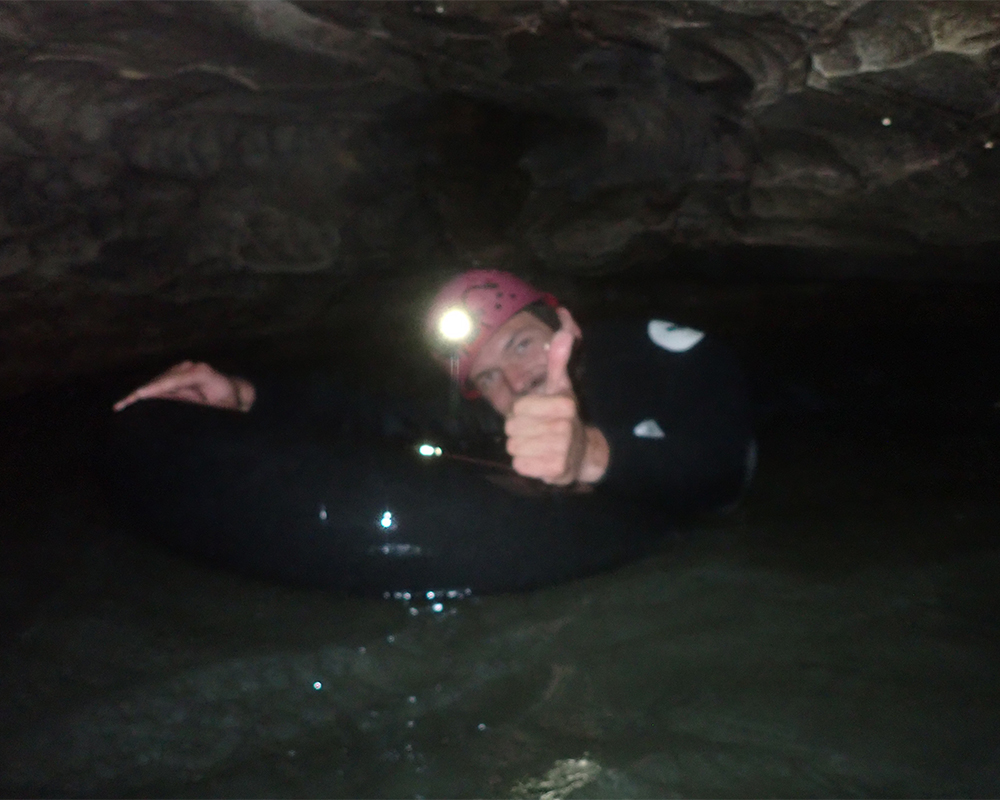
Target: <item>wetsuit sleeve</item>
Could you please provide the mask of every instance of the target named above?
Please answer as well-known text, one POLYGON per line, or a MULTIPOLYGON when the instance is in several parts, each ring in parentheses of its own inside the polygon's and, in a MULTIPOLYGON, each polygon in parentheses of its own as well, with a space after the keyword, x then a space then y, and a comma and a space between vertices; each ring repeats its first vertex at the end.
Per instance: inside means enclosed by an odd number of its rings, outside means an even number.
POLYGON ((598 486, 601 490, 654 500, 678 511, 704 510, 728 504, 737 498, 745 484, 752 441, 747 391, 741 370, 727 348, 705 337, 687 349, 674 353, 654 343, 641 327, 632 327, 604 340, 587 358, 588 408, 590 420, 607 438, 610 449, 609 467, 598 486))

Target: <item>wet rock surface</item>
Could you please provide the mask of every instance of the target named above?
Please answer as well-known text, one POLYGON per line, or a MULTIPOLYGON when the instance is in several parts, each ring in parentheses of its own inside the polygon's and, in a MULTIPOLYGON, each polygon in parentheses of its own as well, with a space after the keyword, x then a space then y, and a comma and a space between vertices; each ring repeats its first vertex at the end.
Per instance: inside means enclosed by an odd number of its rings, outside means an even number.
MULTIPOLYGON (((505 2, 314 3, 271 0, 260 3, 11 2, 0 5, 0 187, 0 310, 6 321, 0 392, 7 395, 161 354, 320 324, 349 310, 348 287, 485 263, 551 276, 619 273, 637 266, 674 276, 679 254, 693 249, 773 246, 923 258, 934 279, 994 277, 998 223, 997 98, 1000 12, 996 3, 770 2, 631 3, 505 2)), ((814 262, 802 256, 796 278, 816 277, 814 262)), ((907 277, 908 267, 897 263, 889 277, 907 277)))

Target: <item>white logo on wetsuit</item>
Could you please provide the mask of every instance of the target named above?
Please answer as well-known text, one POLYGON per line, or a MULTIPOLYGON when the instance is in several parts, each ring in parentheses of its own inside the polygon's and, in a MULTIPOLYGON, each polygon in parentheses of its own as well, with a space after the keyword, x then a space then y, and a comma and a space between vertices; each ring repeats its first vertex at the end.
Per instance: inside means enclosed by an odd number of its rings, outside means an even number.
POLYGON ((665 438, 665 433, 655 419, 649 418, 638 423, 633 429, 633 433, 636 437, 645 438, 658 439, 665 438))
POLYGON ((678 326, 674 323, 663 320, 651 320, 648 324, 648 335, 655 344, 662 348, 675 353, 683 352, 695 346, 704 336, 703 332, 690 328, 678 326))

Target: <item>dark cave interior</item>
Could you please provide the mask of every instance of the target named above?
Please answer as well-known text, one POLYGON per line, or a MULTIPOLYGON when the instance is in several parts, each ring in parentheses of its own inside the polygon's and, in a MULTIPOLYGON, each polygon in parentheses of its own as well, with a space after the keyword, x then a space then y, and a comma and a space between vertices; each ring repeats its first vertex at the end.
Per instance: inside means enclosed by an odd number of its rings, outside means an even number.
POLYGON ((0 718, 13 720, 0 740, 0 796, 467 796, 512 797, 807 796, 997 796, 1000 496, 1000 2, 775 2, 377 1, 47 2, 0 2, 0 458, 4 558, 0 559, 0 718), (710 333, 733 348, 749 377, 761 452, 758 478, 736 513, 692 521, 677 551, 591 582, 447 609, 439 622, 417 602, 372 604, 257 583, 180 559, 115 526, 94 473, 115 398, 182 359, 201 359, 235 375, 250 365, 288 369, 322 367, 395 393, 444 398, 448 381, 426 358, 420 320, 439 282, 468 267, 508 268, 556 294, 584 324, 610 316, 662 316, 710 333), (335 711, 287 688, 319 674, 335 691, 335 711), (551 777, 570 758, 604 765, 576 782, 551 777))

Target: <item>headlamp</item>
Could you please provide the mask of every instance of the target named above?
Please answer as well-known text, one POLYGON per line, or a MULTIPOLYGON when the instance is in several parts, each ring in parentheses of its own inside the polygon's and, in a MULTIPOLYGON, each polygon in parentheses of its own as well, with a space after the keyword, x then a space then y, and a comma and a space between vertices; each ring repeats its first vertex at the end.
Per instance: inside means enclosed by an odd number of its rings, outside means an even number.
POLYGON ((450 343, 458 345, 466 342, 472 337, 474 326, 472 317, 464 308, 456 306, 446 310, 438 320, 438 332, 442 339, 450 343))

